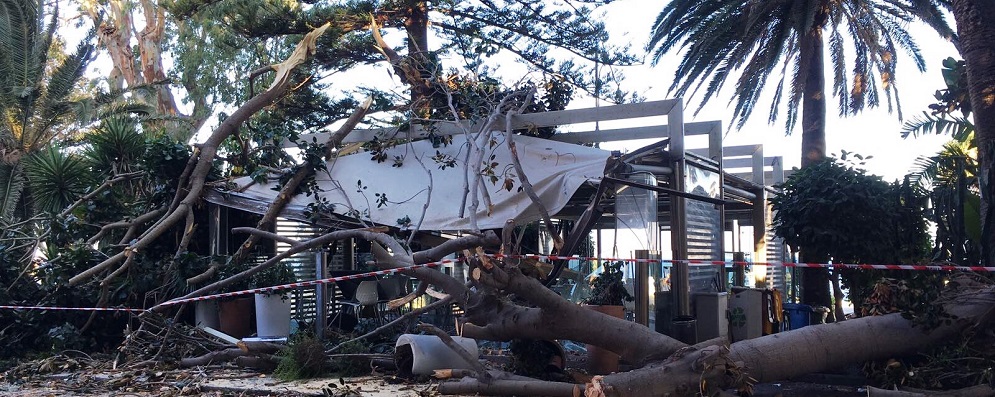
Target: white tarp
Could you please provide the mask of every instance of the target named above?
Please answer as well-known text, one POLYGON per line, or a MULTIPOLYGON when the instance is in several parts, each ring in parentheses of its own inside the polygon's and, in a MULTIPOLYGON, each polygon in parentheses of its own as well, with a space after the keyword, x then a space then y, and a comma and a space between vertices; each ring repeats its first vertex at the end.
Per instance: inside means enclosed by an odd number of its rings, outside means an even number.
MULTIPOLYGON (((465 137, 456 135, 448 146, 434 147, 428 139, 387 149, 387 161, 380 163, 371 160, 369 153, 362 152, 333 159, 327 163, 328 173, 319 172, 315 179, 322 190, 321 196, 334 206, 334 213, 354 217, 359 214, 362 219, 383 225, 398 226, 398 219, 410 219, 411 227, 417 226, 432 185, 430 203, 420 230, 456 231, 472 229, 469 215, 470 199, 466 200, 466 213, 460 218, 460 205, 463 197, 467 152, 472 152, 465 137), (453 159, 456 166, 442 169, 433 157, 453 159), (378 207, 378 194, 386 196, 388 202, 378 207), (401 166, 395 166, 394 156, 403 158, 401 166), (417 155, 424 167, 415 159, 417 155)), ((586 182, 600 183, 610 151, 525 136, 515 135, 515 141, 518 153, 527 177, 549 212, 554 214, 561 210, 579 187, 586 182)), ((478 228, 483 229, 501 228, 509 218, 521 224, 540 219, 540 212, 525 193, 518 190, 520 186, 503 133, 495 132, 490 142, 480 142, 484 152, 483 161, 498 179, 495 184, 485 175, 485 186, 493 206, 487 208, 481 195, 477 215, 478 228), (510 192, 502 186, 506 176, 511 178, 514 184, 510 192)), ((225 204, 221 196, 227 195, 258 203, 252 210, 258 211, 275 198, 274 182, 249 186, 245 191, 210 195, 209 201, 225 204)), ((294 212, 303 210, 315 199, 301 194, 294 198, 287 208, 294 212)), ((249 177, 234 181, 239 187, 250 183, 249 177)))

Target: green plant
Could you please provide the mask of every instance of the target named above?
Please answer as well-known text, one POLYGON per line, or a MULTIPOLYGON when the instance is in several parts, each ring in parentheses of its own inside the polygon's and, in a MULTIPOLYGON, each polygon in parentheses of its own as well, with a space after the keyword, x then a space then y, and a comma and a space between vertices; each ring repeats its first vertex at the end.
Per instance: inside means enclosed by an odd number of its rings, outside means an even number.
POLYGON ((634 299, 625 288, 623 281, 623 273, 620 269, 624 263, 620 261, 612 264, 606 264, 602 273, 591 281, 591 295, 583 302, 589 305, 611 305, 618 306, 623 305, 623 301, 631 301, 634 299))
MULTIPOLYGON (((922 190, 908 182, 890 184, 846 162, 847 156, 854 154, 844 152, 841 160, 831 159, 805 167, 790 177, 788 181, 778 187, 782 191, 771 199, 774 212, 773 231, 791 246, 801 251, 803 262, 823 262, 831 260, 837 263, 881 263, 896 264, 921 262, 929 255, 930 244, 925 215, 927 200, 922 190)), ((857 270, 843 270, 843 282, 850 288, 850 298, 858 306, 882 273, 857 270)), ((819 303, 819 299, 806 299, 806 303, 819 303)), ((828 294, 828 289, 819 286, 818 290, 828 294)))
MULTIPOLYGON (((250 288, 263 288, 292 283, 297 281, 292 269, 284 263, 279 263, 251 276, 250 288)), ((286 291, 277 291, 272 294, 282 294, 286 291)))
POLYGON ((328 368, 326 364, 325 348, 321 341, 311 335, 304 333, 298 333, 291 338, 286 349, 279 354, 280 361, 273 375, 279 379, 285 381, 314 378, 325 374, 328 368))

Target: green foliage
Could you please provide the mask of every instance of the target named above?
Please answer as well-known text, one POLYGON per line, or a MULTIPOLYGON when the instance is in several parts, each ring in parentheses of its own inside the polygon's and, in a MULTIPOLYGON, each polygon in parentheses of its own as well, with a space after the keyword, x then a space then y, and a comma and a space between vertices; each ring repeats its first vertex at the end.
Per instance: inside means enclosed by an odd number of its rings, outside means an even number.
POLYGON ((145 155, 149 145, 145 138, 139 131, 136 121, 129 118, 118 116, 101 121, 100 126, 92 133, 88 135, 86 140, 88 144, 84 153, 94 170, 107 176, 133 172, 145 155))
POLYGON ((921 117, 914 118, 904 124, 901 133, 903 138, 925 134, 932 132, 936 134, 950 133, 955 140, 962 141, 968 140, 966 135, 973 134, 974 126, 969 120, 972 109, 967 89, 967 73, 965 61, 949 57, 943 60, 941 72, 943 76, 946 88, 935 91, 934 98, 938 101, 929 105, 929 112, 924 111, 921 117))
POLYGON ((21 197, 25 183, 25 178, 23 172, 23 166, 19 164, 7 164, 0 160, 0 226, 4 226, 13 221, 17 207, 21 197))
POLYGON ((66 127, 73 122, 71 115, 77 102, 71 95, 93 53, 93 30, 82 40, 73 53, 63 53, 55 34, 58 18, 58 6, 46 6, 45 2, 33 0, 2 0, 0 4, 0 114, 5 115, 0 122, 0 138, 12 145, 4 147, 4 151, 23 154, 29 154, 48 144, 53 140, 70 132, 66 127))
POLYGON ((37 212, 56 213, 67 207, 84 194, 88 186, 92 184, 92 179, 84 165, 83 160, 80 156, 62 151, 55 147, 50 146, 35 153, 25 160, 25 172, 28 177, 34 207, 37 212))
MULTIPOLYGON (((370 370, 367 360, 344 357, 329 359, 328 366, 328 371, 339 376, 354 376, 368 374, 370 370)), ((354 341, 347 344, 335 351, 335 354, 360 354, 369 353, 371 347, 360 341, 354 341)))
POLYGON ((590 305, 607 305, 622 306, 624 301, 631 301, 634 299, 625 288, 623 281, 623 273, 620 268, 625 264, 620 261, 612 264, 606 264, 602 273, 591 282, 591 295, 583 302, 590 305))
MULTIPOLYGON (((799 170, 780 186, 781 192, 771 199, 774 214, 773 229, 776 234, 784 238, 786 243, 804 253, 805 261, 816 262, 833 261, 837 263, 880 263, 895 264, 920 262, 928 256, 930 243, 925 216, 927 200, 921 188, 908 182, 890 184, 833 158, 799 170)), ((850 288, 851 300, 858 305, 882 273, 862 270, 846 270, 841 272, 845 283, 850 288)))
POLYGON ((304 333, 296 333, 291 338, 286 349, 281 352, 279 356, 280 360, 274 374, 275 378, 285 381, 314 378, 325 375, 329 368, 326 364, 325 348, 321 341, 311 335, 304 333))
POLYGON ((831 159, 799 170, 778 188, 782 191, 770 200, 775 212, 773 227, 776 234, 784 238, 786 243, 805 252, 810 261, 834 260, 849 263, 857 262, 884 263, 907 262, 922 259, 923 247, 928 241, 924 230, 925 222, 921 212, 925 203, 921 193, 907 185, 891 185, 864 171, 831 159))
POLYGON ((969 118, 972 110, 967 89, 967 73, 964 61, 948 58, 943 61, 943 74, 946 88, 936 91, 934 96, 937 102, 929 105, 930 111, 903 125, 902 137, 917 136, 932 132, 939 134, 950 133, 953 139, 936 155, 918 158, 909 176, 910 180, 932 189, 933 217, 937 229, 934 259, 951 261, 960 264, 980 263, 981 253, 981 226, 978 169, 978 150, 975 144, 975 129, 969 118))
MULTIPOLYGON (((296 278, 291 268, 284 263, 278 263, 258 273, 254 274, 251 278, 251 288, 258 288, 269 287, 296 282, 296 278)), ((282 294, 287 292, 286 291, 278 291, 274 293, 282 294)))

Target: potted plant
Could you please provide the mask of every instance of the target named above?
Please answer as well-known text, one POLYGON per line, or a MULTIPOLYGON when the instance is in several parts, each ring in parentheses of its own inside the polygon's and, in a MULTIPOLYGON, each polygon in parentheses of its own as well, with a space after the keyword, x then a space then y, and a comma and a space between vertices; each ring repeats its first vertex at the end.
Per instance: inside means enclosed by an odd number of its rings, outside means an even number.
MULTIPOLYGON (((590 281, 591 289, 591 295, 583 301, 584 305, 590 309, 618 318, 624 318, 624 308, 623 303, 634 299, 631 294, 627 291, 623 282, 623 273, 621 269, 624 263, 620 261, 610 264, 606 264, 602 273, 590 281)), ((602 375, 618 371, 619 356, 612 352, 593 345, 587 345, 588 355, 588 371, 594 374, 602 375)))
MULTIPOLYGON (((282 290, 265 293, 255 293, 255 300, 257 337, 274 338, 288 337, 290 332, 290 318, 291 304, 287 290, 282 290)), ((295 282, 296 278, 290 267, 283 263, 279 263, 256 274, 252 277, 252 288, 259 288, 276 286, 295 282)))
MULTIPOLYGON (((219 330, 235 338, 243 338, 252 335, 253 298, 247 294, 233 297, 222 298, 218 300, 219 330)), ((216 276, 218 280, 223 280, 248 269, 251 264, 245 263, 238 265, 228 263, 220 266, 216 276)), ((249 289, 251 284, 249 279, 242 279, 222 288, 219 292, 235 292, 249 289)), ((226 260, 226 257, 219 260, 226 260)))

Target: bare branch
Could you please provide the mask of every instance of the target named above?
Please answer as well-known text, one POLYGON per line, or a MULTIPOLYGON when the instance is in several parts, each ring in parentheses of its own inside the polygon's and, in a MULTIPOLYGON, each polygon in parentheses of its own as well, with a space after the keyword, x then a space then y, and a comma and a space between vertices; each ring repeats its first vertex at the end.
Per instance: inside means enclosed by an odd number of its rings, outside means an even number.
MULTIPOLYGON (((376 329, 365 334, 341 343, 325 351, 326 354, 330 354, 348 344, 375 336, 399 324, 409 320, 414 319, 424 313, 446 305, 451 304, 453 300, 451 296, 447 296, 428 305, 414 309, 395 319, 381 326, 376 329)), ((424 283, 419 285, 428 285, 424 283)))
POLYGON ((535 92, 533 87, 527 94, 525 99, 520 107, 516 110, 507 112, 505 119, 506 143, 511 154, 513 164, 522 187, 531 200, 538 208, 542 216, 543 220, 554 239, 554 248, 558 252, 562 249, 563 245, 562 237, 557 233, 553 233, 554 229, 552 221, 548 210, 535 191, 529 180, 521 163, 514 140, 514 135, 512 127, 512 117, 516 114, 520 114, 531 100, 535 92))
MULTIPOLYGON (((176 204, 175 210, 170 211, 155 225, 144 233, 126 249, 69 279, 69 285, 77 285, 125 259, 126 252, 143 250, 184 218, 187 210, 193 207, 201 198, 205 182, 221 143, 235 132, 242 123, 284 94, 289 87, 289 71, 304 62, 307 55, 313 52, 316 40, 330 25, 326 24, 307 34, 288 60, 275 66, 278 75, 268 90, 248 100, 219 125, 214 132, 201 147, 196 163, 190 173, 190 178, 186 185, 188 189, 183 199, 176 204)), ((181 183, 177 198, 183 189, 181 183)))
POLYGON ((140 177, 145 175, 144 171, 115 175, 107 178, 102 184, 92 191, 83 196, 63 210, 58 216, 65 217, 81 204, 91 199, 104 190, 112 186, 116 183, 140 177))

